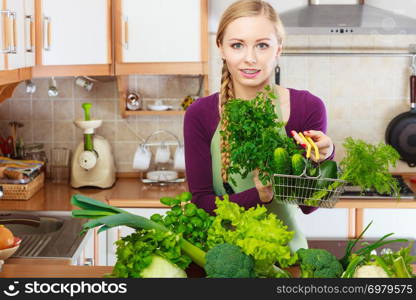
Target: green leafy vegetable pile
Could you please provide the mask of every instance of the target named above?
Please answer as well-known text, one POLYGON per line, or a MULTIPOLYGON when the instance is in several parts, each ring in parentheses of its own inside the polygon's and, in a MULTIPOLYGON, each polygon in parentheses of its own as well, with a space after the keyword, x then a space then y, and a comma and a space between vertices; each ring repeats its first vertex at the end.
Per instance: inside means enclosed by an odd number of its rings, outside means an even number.
MULTIPOLYGON (((275 148, 280 147, 284 148, 288 151, 289 155, 300 152, 295 142, 285 134, 280 134, 280 129, 286 125, 278 120, 272 100, 277 98, 268 85, 263 92, 259 92, 255 98, 250 100, 236 99, 231 99, 225 104, 224 113, 224 119, 228 122, 227 131, 220 131, 222 138, 229 143, 229 149, 221 149, 230 152, 230 163, 226 171, 228 175, 235 174, 241 174, 242 178, 246 178, 248 174, 257 168, 259 169, 259 178, 263 184, 270 180, 270 174, 275 173, 275 167, 273 157, 273 152, 275 148)), ((229 180, 235 184, 231 176, 229 180)))
POLYGON ((287 277, 287 273, 281 272, 273 265, 278 264, 282 269, 294 264, 297 260, 297 256, 292 254, 288 245, 295 233, 288 230, 281 220, 277 218, 275 214, 267 213, 267 209, 263 206, 259 206, 246 210, 235 203, 229 201, 228 195, 225 195, 223 201, 217 197, 216 202, 216 216, 212 225, 208 231, 208 238, 207 243, 210 248, 223 243, 228 243, 240 247, 245 254, 253 257, 255 264, 255 271, 258 277, 287 277))
POLYGON ((189 202, 192 197, 190 192, 183 192, 174 198, 172 197, 162 197, 159 202, 172 208, 163 216, 159 214, 153 214, 150 219, 155 222, 163 225, 171 231, 177 233, 181 233, 184 238, 194 245, 205 251, 209 250, 206 243, 208 229, 212 224, 214 217, 209 215, 206 211, 189 202))
MULTIPOLYGON (((185 232, 174 232, 179 226, 163 225, 164 217, 158 222, 128 212, 82 195, 73 195, 70 203, 81 208, 71 212, 74 217, 91 219, 83 225, 83 232, 99 226, 99 233, 118 226, 129 226, 137 231, 117 242, 117 262, 110 277, 186 277, 185 270, 192 261, 204 269, 209 277, 235 278, 262 277, 274 278, 291 277, 291 273, 280 268, 286 268, 298 262, 300 263, 302 277, 339 277, 341 271, 345 270, 342 274, 342 278, 376 276, 413 278, 411 265, 416 258, 410 255, 411 245, 396 252, 390 252, 377 256, 371 252, 384 245, 396 242, 407 242, 406 239, 387 240, 392 234, 387 234, 375 242, 353 252, 354 247, 371 224, 371 222, 357 239, 349 241, 344 257, 337 262, 331 254, 321 249, 302 249, 292 254, 288 245, 294 234, 272 213, 268 214, 264 205, 246 210, 235 203, 230 202, 228 196, 224 195, 224 200, 216 199, 216 216, 210 225, 204 244, 209 250, 205 251, 194 245, 182 236, 185 232)), ((172 199, 188 202, 188 195, 182 194, 172 199)), ((186 214, 186 208, 182 208, 182 213, 186 214)), ((179 218, 173 221, 180 224, 179 218)))
MULTIPOLYGON (((158 277, 175 277, 184 273, 183 270, 191 263, 191 259, 182 253, 180 245, 181 239, 179 235, 168 232, 158 231, 154 230, 139 230, 115 242, 118 250, 116 250, 117 260, 112 272, 111 277, 122 278, 127 278, 132 277, 136 278, 145 277, 152 277, 156 271, 149 272, 154 268, 149 268, 154 261, 161 261, 156 265, 161 265, 162 260, 158 259, 157 257, 163 258, 174 265, 169 268, 164 267, 170 272, 165 274, 158 272, 158 277)), ((165 263, 164 265, 169 265, 165 263)))

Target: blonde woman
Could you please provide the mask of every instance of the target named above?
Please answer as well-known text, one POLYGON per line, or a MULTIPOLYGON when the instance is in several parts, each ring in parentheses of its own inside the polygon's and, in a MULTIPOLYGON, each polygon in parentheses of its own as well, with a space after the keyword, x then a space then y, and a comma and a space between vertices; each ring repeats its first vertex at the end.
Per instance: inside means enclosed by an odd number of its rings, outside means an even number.
MULTIPOLYGON (((271 5, 265 1, 251 0, 241 0, 230 5, 222 15, 216 37, 216 42, 223 60, 223 65, 220 92, 197 100, 186 111, 184 123, 185 158, 187 179, 193 202, 210 213, 215 209, 215 196, 230 194, 230 200, 246 208, 262 204, 279 216, 291 230, 295 230, 296 234, 291 244, 292 250, 302 247, 307 248, 307 243, 296 223, 295 216, 297 206, 280 204, 273 201, 273 192, 270 185, 263 186, 259 180, 257 172, 253 172, 245 179, 232 175, 237 183, 235 186, 229 183, 225 169, 229 161, 229 154, 220 150, 227 145, 221 140, 219 130, 227 130, 227 125, 221 118, 225 102, 232 98, 251 99, 267 85, 272 83, 277 60, 281 53, 285 35, 281 20, 271 5)), ((288 88, 272 84, 278 99, 275 104, 277 114, 286 124, 285 129, 287 134, 301 141, 296 132, 302 132, 313 139, 318 147, 322 160, 333 158, 334 148, 332 141, 326 134, 327 123, 325 106, 321 100, 307 91, 288 88)), ((312 212, 314 208, 300 206, 305 214, 312 212)), ((293 72, 303 72, 303 70, 289 70, 293 72)))

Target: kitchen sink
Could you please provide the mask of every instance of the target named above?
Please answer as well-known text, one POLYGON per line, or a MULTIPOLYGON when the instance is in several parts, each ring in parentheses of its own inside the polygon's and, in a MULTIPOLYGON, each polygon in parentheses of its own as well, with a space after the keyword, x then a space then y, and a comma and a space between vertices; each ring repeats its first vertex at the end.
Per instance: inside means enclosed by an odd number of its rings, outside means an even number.
POLYGON ((5 224, 13 233, 17 237, 22 239, 19 249, 15 253, 11 258, 43 258, 62 259, 74 261, 81 251, 81 245, 86 238, 86 234, 80 235, 82 225, 87 221, 84 219, 78 219, 72 218, 70 211, 4 211, 0 213, 0 224, 5 224))
POLYGON ((55 232, 60 230, 63 226, 64 220, 51 217, 40 217, 38 224, 34 223, 34 225, 25 223, 26 224, 12 223, 8 223, 2 220, 0 215, 0 224, 7 224, 7 226, 13 233, 14 235, 19 237, 21 236, 30 234, 31 235, 36 234, 38 235, 43 234, 47 234, 55 232))

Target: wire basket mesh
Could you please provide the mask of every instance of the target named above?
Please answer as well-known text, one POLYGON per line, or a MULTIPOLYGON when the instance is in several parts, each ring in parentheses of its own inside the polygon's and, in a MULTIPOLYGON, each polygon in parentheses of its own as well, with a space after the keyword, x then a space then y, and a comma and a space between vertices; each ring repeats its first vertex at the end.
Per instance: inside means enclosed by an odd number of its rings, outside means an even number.
POLYGON ((284 174, 274 174, 272 177, 272 183, 274 194, 274 201, 283 203, 319 207, 330 208, 334 207, 343 191, 346 181, 337 179, 314 177, 290 175, 284 174))

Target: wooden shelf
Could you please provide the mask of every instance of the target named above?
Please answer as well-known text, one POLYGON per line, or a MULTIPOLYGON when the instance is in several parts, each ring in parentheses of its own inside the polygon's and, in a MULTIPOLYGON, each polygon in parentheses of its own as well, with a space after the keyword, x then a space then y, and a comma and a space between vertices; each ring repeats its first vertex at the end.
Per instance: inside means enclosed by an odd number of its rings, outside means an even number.
POLYGON ((174 115, 184 115, 185 111, 170 110, 164 111, 150 111, 144 110, 132 111, 126 110, 125 113, 126 116, 137 115, 163 115, 167 116, 174 115))

